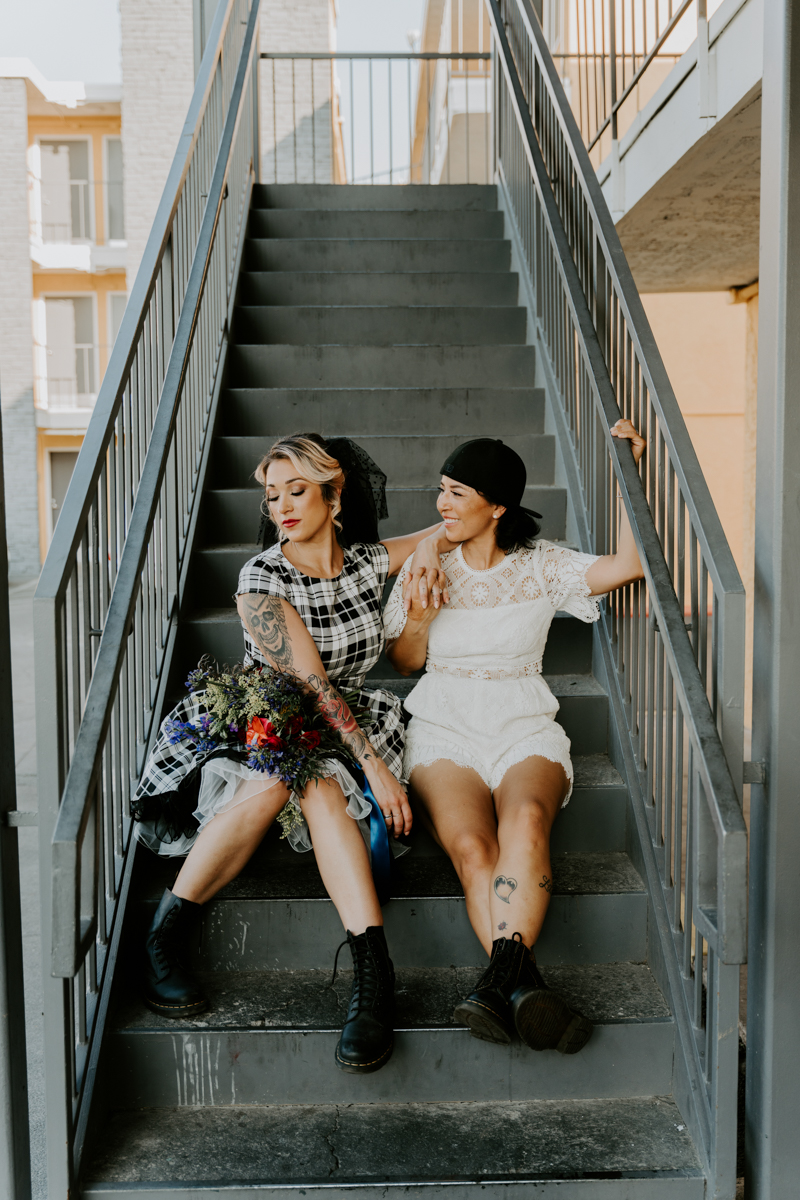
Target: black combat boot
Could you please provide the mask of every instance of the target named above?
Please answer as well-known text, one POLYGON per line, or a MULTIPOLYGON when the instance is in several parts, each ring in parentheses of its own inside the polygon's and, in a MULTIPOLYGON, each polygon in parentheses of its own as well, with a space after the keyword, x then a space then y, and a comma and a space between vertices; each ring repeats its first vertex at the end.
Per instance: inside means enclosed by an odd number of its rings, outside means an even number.
POLYGON ((144 1000, 149 1009, 168 1017, 187 1017, 204 1011, 208 1006, 207 999, 190 973, 183 968, 179 961, 179 955, 185 946, 189 929, 200 910, 201 905, 176 896, 166 888, 145 941, 144 1000))
POLYGON ((525 1044, 535 1050, 556 1049, 563 1053, 575 1053, 585 1045, 593 1029, 591 1022, 572 1010, 560 996, 547 987, 538 970, 534 958, 522 941, 520 933, 494 941, 490 964, 474 990, 454 1011, 454 1020, 468 1026, 472 1036, 499 1044, 509 1044, 515 1027, 525 1044))
POLYGON ((369 926, 363 934, 355 935, 347 931, 347 940, 352 954, 354 974, 352 995, 344 1027, 335 1051, 336 1064, 343 1070, 352 1073, 365 1074, 378 1070, 390 1059, 393 1049, 394 998, 394 972, 382 926, 369 926))

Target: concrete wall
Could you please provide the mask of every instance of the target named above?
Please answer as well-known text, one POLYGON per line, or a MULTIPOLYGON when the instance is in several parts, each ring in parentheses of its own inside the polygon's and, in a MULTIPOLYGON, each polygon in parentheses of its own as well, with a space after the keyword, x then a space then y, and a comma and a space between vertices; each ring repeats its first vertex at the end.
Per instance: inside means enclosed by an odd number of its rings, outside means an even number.
POLYGON ((0 83, 0 258, 4 282, 0 292, 0 392, 2 411, 7 528, 10 576, 15 579, 36 576, 40 568, 38 525, 36 434, 33 392, 32 292, 28 213, 27 156, 27 101, 25 80, 1 78, 0 83))
POLYGON ((122 35, 122 67, 123 81, 122 126, 124 166, 126 227, 128 246, 127 275, 129 292, 132 287, 185 120, 194 87, 194 53, 193 0, 120 0, 122 35))

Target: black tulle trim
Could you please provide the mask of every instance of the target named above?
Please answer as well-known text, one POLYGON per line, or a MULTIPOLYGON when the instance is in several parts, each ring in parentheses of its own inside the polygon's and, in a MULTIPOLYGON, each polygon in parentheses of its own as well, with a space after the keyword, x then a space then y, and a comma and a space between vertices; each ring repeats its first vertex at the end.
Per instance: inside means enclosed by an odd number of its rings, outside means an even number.
POLYGON ((134 820, 150 823, 157 840, 169 845, 185 836, 191 838, 198 831, 199 823, 194 814, 197 807, 203 766, 214 758, 227 757, 240 762, 246 762, 247 753, 232 747, 222 747, 202 757, 184 777, 176 790, 150 795, 142 795, 131 801, 131 814, 134 820))

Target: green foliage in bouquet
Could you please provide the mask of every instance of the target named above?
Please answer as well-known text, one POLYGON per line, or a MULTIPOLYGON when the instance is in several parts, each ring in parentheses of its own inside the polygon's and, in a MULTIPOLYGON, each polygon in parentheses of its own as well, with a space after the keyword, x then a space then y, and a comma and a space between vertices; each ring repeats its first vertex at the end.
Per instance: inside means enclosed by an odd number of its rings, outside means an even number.
MULTIPOLYGON (((326 777, 325 760, 335 756, 351 764, 355 761, 338 734, 326 721, 313 694, 307 691, 297 679, 279 671, 255 665, 220 666, 205 656, 187 678, 187 688, 200 699, 204 711, 198 720, 192 722, 173 719, 166 728, 171 743, 188 742, 201 754, 212 753, 228 747, 250 767, 282 780, 293 794, 278 819, 285 837, 302 819, 296 797, 312 782, 326 777)), ((342 694, 362 728, 368 724, 368 714, 358 707, 356 693, 342 694)))

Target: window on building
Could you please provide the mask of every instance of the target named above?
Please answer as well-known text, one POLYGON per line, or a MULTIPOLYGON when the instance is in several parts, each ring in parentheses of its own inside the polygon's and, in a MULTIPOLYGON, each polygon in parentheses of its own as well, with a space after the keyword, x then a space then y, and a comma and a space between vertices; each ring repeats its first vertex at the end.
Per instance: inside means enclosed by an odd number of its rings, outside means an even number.
POLYGON ((46 140, 40 143, 41 175, 42 238, 46 242, 77 242, 93 240, 93 230, 90 173, 90 141, 83 139, 66 141, 46 140))
POLYGON ((122 140, 118 137, 108 137, 105 142, 106 154, 106 235, 108 241, 122 241, 125 237, 123 197, 123 175, 122 140))
POLYGON ((58 450, 49 451, 50 481, 51 531, 51 536, 55 529, 66 495, 67 491, 78 457, 78 451, 58 450))
POLYGON ((94 298, 90 296, 45 298, 45 307, 47 374, 47 408, 83 408, 92 406, 96 397, 97 379, 96 349, 94 333, 94 298))

